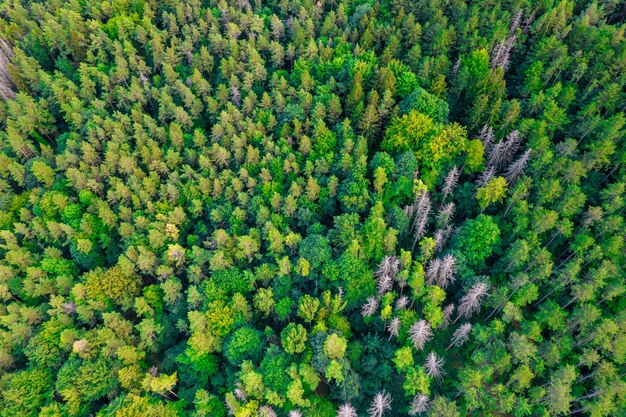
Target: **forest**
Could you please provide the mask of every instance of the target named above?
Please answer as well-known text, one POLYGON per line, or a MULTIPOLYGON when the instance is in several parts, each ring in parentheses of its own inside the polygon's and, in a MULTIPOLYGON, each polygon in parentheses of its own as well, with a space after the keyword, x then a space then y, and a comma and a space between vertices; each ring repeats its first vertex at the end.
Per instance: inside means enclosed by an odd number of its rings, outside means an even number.
POLYGON ((617 0, 0 0, 0 417, 559 417, 626 417, 626 2, 617 0))

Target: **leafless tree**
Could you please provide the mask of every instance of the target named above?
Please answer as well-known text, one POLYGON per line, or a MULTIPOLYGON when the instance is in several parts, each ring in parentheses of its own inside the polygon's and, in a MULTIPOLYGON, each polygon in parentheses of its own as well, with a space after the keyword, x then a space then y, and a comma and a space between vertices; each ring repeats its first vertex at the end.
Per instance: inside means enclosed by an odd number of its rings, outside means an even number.
POLYGON ((441 265, 441 259, 437 258, 435 258, 430 261, 426 271, 426 284, 431 285, 435 282, 436 282, 438 278, 441 265))
POLYGON ((421 393, 415 395, 412 402, 410 406, 409 415, 414 416, 418 414, 422 414, 428 410, 430 403, 430 399, 425 395, 421 393))
POLYGON ((494 178, 495 174, 495 169, 492 165, 483 171, 483 172, 480 177, 476 182, 478 187, 483 187, 490 181, 494 178))
POLYGON ((509 59, 511 51, 515 44, 516 36, 515 34, 511 34, 504 39, 495 46, 492 52, 491 57, 491 68, 501 68, 506 71, 509 63, 509 59))
POLYGON ((436 231, 434 236, 435 242, 435 250, 436 252, 440 251, 444 247, 452 232, 452 226, 448 226, 444 229, 440 229, 436 231))
POLYGON ((512 185, 523 173, 525 169, 529 159, 532 150, 528 149, 515 161, 509 166, 505 173, 505 178, 507 179, 508 183, 512 185))
POLYGON ((449 325, 451 321, 452 315, 454 311, 455 307, 454 304, 448 304, 443 310, 443 316, 444 320, 442 326, 442 328, 447 328, 449 325))
POLYGON ((294 410, 291 410, 288 415, 288 417, 303 417, 303 416, 302 412, 298 409, 294 410))
POLYGON ((63 304, 63 309, 64 313, 69 315, 74 314, 77 310, 77 306, 75 302, 71 301, 63 304))
POLYGON ((469 335, 473 326, 469 323, 465 323, 458 328, 454 333, 451 339, 451 343, 446 350, 448 350, 452 347, 460 347, 469 339, 469 335))
POLYGON ((533 11, 529 17, 524 21, 524 25, 522 29, 522 33, 526 33, 533 22, 535 17, 535 11, 533 11))
POLYGON ((454 275, 456 271, 456 259, 453 255, 449 254, 444 256, 440 263, 437 280, 437 283, 440 287, 446 289, 447 285, 454 281, 454 275))
POLYGON ((378 295, 381 295, 387 292, 392 289, 393 283, 393 279, 388 275, 383 275, 378 278, 377 283, 377 287, 378 295))
POLYGON ((235 106, 239 107, 241 100, 241 95, 239 90, 234 84, 231 88, 230 97, 231 95, 231 101, 235 106))
POLYGON ((430 197, 427 192, 423 192, 417 196, 415 202, 407 208, 406 212, 408 217, 413 219, 411 230, 414 235, 414 241, 411 249, 414 250, 417 241, 424 236, 428 223, 429 216, 431 209, 430 197))
POLYGON ((512 159, 518 150, 521 143, 521 136, 519 130, 514 130, 506 136, 504 151, 504 156, 503 165, 508 164, 512 159))
POLYGON ((396 256, 392 255, 388 255, 384 257, 375 274, 378 277, 385 275, 387 275, 393 278, 397 275, 400 265, 400 261, 396 256))
POLYGON ((378 310, 379 302, 377 298, 372 296, 368 298, 365 304, 363 305, 361 313, 363 317, 367 317, 372 315, 376 312, 377 308, 378 310))
POLYGON ((519 148, 521 141, 521 137, 519 131, 513 130, 507 137, 496 144, 490 151, 488 157, 488 166, 493 167, 498 170, 507 165, 511 160, 519 148))
POLYGON ((505 156, 505 147, 506 149, 505 141, 500 141, 492 147, 488 155, 487 161, 487 165, 496 169, 500 166, 504 164, 505 156))
POLYGON ((443 226, 447 226, 451 221, 454 215, 455 205, 453 201, 448 203, 441 206, 437 216, 437 222, 443 226))
POLYGON ((409 330, 409 337, 416 349, 422 350, 426 342, 432 338, 433 334, 429 323, 425 320, 420 320, 411 326, 409 330))
POLYGON ((521 8, 515 15, 512 20, 510 26, 510 33, 514 33, 520 25, 523 14, 523 10, 521 8))
POLYGON ((235 389, 233 391, 234 394, 237 399, 241 401, 246 401, 247 395, 241 384, 238 381, 235 385, 235 389))
POLYGON ((481 305, 482 299, 486 294, 489 288, 487 284, 483 282, 478 282, 470 288, 466 295, 461 298, 458 309, 458 317, 463 317, 468 318, 480 309, 481 305))
POLYGON ((394 317, 396 318, 392 319, 387 327, 387 330, 390 334, 389 340, 393 337, 397 338, 399 334, 399 331, 400 321, 398 317, 394 317))
POLYGON ((15 98, 15 89, 9 69, 10 62, 13 57, 13 52, 9 43, 2 39, 0 39, 0 98, 6 100, 15 98))
POLYGON ((381 392, 377 393, 372 401, 368 410, 370 417, 382 417, 385 411, 391 410, 391 402, 392 400, 390 395, 384 391, 381 392))
POLYGON ((257 412, 258 417, 277 417, 277 415, 273 408, 267 405, 266 405, 259 407, 259 408, 257 412))
POLYGON ((407 296, 403 295, 398 298, 395 305, 396 310, 401 310, 405 309, 408 305, 409 303, 409 299, 407 296))
POLYGON ((493 145, 494 137, 493 128, 485 124, 481 130, 479 134, 478 138, 483 145, 484 151, 487 155, 490 152, 493 145))
POLYGON ((455 165, 448 173, 444 181, 443 190, 444 195, 443 196, 442 202, 446 202, 445 201, 449 194, 451 194, 454 189, 457 185, 460 174, 458 169, 455 165))
POLYGON ((358 416, 355 409, 350 403, 347 403, 340 406, 337 412, 337 417, 358 417, 358 416))
POLYGON ((453 66, 452 71, 452 77, 456 77, 457 74, 461 64, 461 57, 458 57, 453 66))
POLYGON ((425 362, 424 366, 427 370, 427 374, 431 377, 439 379, 442 379, 444 359, 437 356, 436 353, 431 351, 428 355, 425 362))

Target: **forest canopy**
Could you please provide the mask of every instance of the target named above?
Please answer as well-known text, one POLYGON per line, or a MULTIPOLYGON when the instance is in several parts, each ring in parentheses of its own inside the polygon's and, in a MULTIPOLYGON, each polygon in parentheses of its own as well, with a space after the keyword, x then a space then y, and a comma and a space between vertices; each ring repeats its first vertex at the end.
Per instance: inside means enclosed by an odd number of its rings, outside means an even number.
POLYGON ((621 0, 410 1, 326 0, 92 0, 0 0, 0 417, 181 416, 209 417, 574 416, 612 417, 626 414, 626 223, 626 8, 621 0))

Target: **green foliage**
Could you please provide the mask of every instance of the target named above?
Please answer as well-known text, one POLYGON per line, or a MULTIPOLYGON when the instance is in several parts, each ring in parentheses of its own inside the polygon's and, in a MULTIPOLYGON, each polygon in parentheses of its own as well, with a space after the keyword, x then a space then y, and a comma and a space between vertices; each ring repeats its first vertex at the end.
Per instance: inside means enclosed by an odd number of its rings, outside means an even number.
POLYGON ((465 258, 470 266, 475 267, 479 267, 492 253, 500 238, 500 229, 491 216, 481 214, 474 219, 468 220, 464 223, 456 238, 455 245, 465 258))
POLYGON ((306 345, 307 337, 307 333, 305 328, 299 324, 290 323, 282 330, 281 335, 281 340, 283 347, 286 352, 290 354, 301 353, 305 349, 306 345))
POLYGON ((476 193, 476 198, 480 206, 483 210, 492 203, 496 203, 501 201, 504 199, 507 189, 507 184, 505 178, 501 177, 495 177, 488 182, 485 186, 478 189, 476 193))
POLYGON ((234 331, 225 346, 225 352, 226 356, 233 364, 237 364, 246 359, 254 358, 263 350, 262 337, 260 332, 255 329, 248 327, 243 327, 234 331))
POLYGON ((0 415, 5 416, 13 416, 17 415, 32 416, 38 415, 38 410, 47 403, 46 398, 51 395, 52 374, 44 370, 26 370, 16 373, 3 375, 0 384, 3 394, 0 400, 0 415))
POLYGON ((320 416, 353 415, 508 416, 621 415, 626 407, 624 368, 626 362, 624 258, 626 171, 623 2, 405 2, 153 1, 53 1, 3 0, 0 34, 0 416, 320 416))

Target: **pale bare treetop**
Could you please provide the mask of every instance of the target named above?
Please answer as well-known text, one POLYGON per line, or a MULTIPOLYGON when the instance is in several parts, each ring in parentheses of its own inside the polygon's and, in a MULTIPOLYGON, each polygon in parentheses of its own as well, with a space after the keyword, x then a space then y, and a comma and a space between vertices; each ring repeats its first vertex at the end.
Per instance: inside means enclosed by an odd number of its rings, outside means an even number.
POLYGON ((391 276, 387 275, 383 275, 378 277, 377 284, 377 289, 378 295, 381 295, 387 292, 392 289, 393 283, 393 279, 391 276))
POLYGON ((340 406, 337 412, 337 417, 358 417, 358 416, 355 409, 350 403, 347 403, 340 406))
POLYGON ((486 283, 482 282, 478 282, 468 290, 467 294, 463 296, 460 302, 458 309, 458 315, 467 318, 472 315, 480 309, 482 301, 482 299, 487 292, 489 287, 486 283))
POLYGON ((437 258, 436 258, 430 261, 426 271, 426 283, 429 285, 433 285, 431 284, 435 283, 438 278, 441 264, 441 259, 437 258))
POLYGON ((431 351, 428 355, 424 365, 426 369, 429 376, 435 378, 440 379, 442 378, 443 370, 444 359, 437 356, 436 353, 431 351))
POLYGON ((432 338, 433 334, 432 330, 429 323, 425 320, 420 320, 411 326, 409 330, 409 337, 416 349, 422 350, 426 342, 432 338))
POLYGON ((447 306, 443 308, 443 316, 444 320, 442 326, 440 327, 444 328, 447 328, 450 324, 453 312, 454 312, 455 306, 454 304, 448 304, 447 306))
POLYGON ((430 403, 430 399, 425 395, 421 393, 415 395, 412 402, 410 406, 409 415, 414 416, 418 414, 422 414, 428 410, 430 403))
POLYGON ((372 401, 368 410, 370 417, 382 417, 385 411, 391 410, 391 403, 392 399, 390 394, 383 391, 376 394, 372 401))
POLYGON ((409 302, 409 298, 405 295, 403 295, 399 297, 396 302, 395 307, 397 310, 401 310, 405 309, 408 306, 409 302))
POLYGON ((379 303, 378 299, 372 296, 367 299, 367 300, 365 304, 363 305, 361 313, 363 317, 367 317, 373 315, 376 311, 378 309, 379 303))
POLYGON ((390 338, 393 337, 398 337, 399 333, 399 329, 400 321, 398 317, 394 317, 396 318, 392 319, 387 327, 387 330, 390 334, 390 338))
POLYGON ((460 175, 459 169, 455 165, 448 173, 444 181, 443 190, 444 195, 443 198, 444 202, 450 193, 451 194, 458 182, 460 175))
POLYGON ((532 151, 531 149, 528 149, 515 161, 509 166, 505 173, 505 177, 509 184, 513 184, 523 173, 525 169, 532 151))
POLYGON ((437 279, 437 282, 440 287, 446 289, 447 285, 454 281, 454 275, 456 271, 456 259, 453 255, 449 254, 444 256, 440 263, 437 279))
POLYGON ((451 339, 451 343, 446 350, 454 346, 459 347, 469 340, 469 335, 473 326, 469 323, 465 323, 458 328, 454 333, 451 339))

